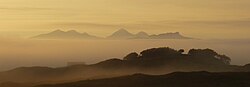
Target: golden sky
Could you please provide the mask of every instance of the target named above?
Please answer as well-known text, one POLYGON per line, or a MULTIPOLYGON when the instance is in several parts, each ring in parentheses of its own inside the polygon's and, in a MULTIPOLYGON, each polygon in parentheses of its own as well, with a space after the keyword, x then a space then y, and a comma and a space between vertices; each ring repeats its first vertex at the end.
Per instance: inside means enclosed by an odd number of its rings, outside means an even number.
POLYGON ((133 32, 144 31, 151 33, 172 32, 178 31, 190 36, 204 38, 250 38, 249 34, 250 34, 250 0, 0 0, 0 36, 7 36, 27 37, 41 33, 47 32, 58 29, 68 30, 73 29, 83 32, 88 32, 95 35, 106 36, 110 34, 115 30, 121 28, 125 28, 133 32))

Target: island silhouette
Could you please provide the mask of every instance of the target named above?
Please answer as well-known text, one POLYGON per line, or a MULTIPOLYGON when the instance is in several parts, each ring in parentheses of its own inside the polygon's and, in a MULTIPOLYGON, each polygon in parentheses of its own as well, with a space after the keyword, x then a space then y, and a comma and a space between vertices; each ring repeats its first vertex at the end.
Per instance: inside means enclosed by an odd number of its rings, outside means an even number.
POLYGON ((87 33, 81 33, 74 30, 64 31, 60 30, 56 30, 46 34, 41 34, 33 37, 31 38, 38 39, 192 39, 194 38, 186 37, 182 35, 178 32, 172 33, 168 33, 156 34, 150 35, 147 33, 143 31, 139 32, 135 34, 131 33, 128 31, 124 29, 119 29, 119 30, 115 32, 111 35, 106 37, 99 37, 92 35, 91 35, 87 33))
POLYGON ((41 34, 33 37, 31 38, 40 39, 98 39, 101 37, 95 37, 97 36, 90 35, 87 33, 80 33, 74 30, 64 31, 60 30, 57 30, 53 31, 49 33, 45 34, 41 34))

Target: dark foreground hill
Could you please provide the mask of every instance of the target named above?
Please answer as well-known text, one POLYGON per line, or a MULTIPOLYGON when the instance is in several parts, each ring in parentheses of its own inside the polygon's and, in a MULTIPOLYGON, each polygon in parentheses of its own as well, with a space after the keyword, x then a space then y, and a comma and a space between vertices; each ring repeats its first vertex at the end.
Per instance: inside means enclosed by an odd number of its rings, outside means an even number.
POLYGON ((135 74, 130 76, 126 76, 114 78, 105 79, 93 80, 87 80, 75 82, 59 84, 49 85, 44 85, 34 86, 37 87, 250 87, 250 73, 248 72, 231 72, 219 73, 199 72, 175 72, 177 73, 173 73, 165 75, 151 75, 135 74))
POLYGON ((189 50, 186 54, 183 49, 177 50, 166 47, 161 48, 154 48, 145 50, 139 53, 134 52, 129 54, 123 58, 118 58, 106 60, 95 64, 87 65, 76 65, 58 68, 40 67, 22 67, 11 70, 10 71, 0 72, 0 83, 10 82, 21 83, 25 83, 44 84, 53 83, 72 82, 81 80, 107 78, 120 76, 129 75, 136 73, 153 74, 165 74, 178 71, 189 72, 198 71, 221 72, 246 72, 250 71, 249 65, 243 66, 230 65, 231 59, 225 55, 222 55, 210 49, 193 49, 189 50))

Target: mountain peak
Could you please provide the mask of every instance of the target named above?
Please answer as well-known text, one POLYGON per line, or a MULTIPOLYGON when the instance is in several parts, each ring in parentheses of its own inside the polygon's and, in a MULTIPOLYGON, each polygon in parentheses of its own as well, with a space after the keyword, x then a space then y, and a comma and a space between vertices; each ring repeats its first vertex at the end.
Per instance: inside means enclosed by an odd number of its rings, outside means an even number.
POLYGON ((78 32, 75 30, 68 30, 70 31, 66 31, 69 32, 78 32))
POLYGON ((130 38, 134 36, 133 34, 124 29, 119 29, 119 30, 115 32, 110 36, 108 37, 111 38, 130 38))
POLYGON ((52 33, 63 33, 65 32, 59 29, 58 29, 51 32, 52 33))
POLYGON ((148 35, 146 32, 142 31, 140 32, 138 32, 137 35, 148 35))
POLYGON ((54 31, 46 34, 42 34, 34 37, 34 38, 43 39, 98 39, 98 37, 90 35, 87 33, 82 33, 78 32, 75 30, 70 30, 65 32, 65 31, 60 30, 56 30, 54 31))
POLYGON ((129 33, 127 30, 123 29, 119 29, 119 30, 115 32, 117 33, 129 33))
POLYGON ((70 30, 65 33, 74 34, 81 34, 75 30, 70 30))
POLYGON ((135 35, 138 37, 148 37, 149 36, 146 32, 142 31, 140 32, 139 32, 135 35))

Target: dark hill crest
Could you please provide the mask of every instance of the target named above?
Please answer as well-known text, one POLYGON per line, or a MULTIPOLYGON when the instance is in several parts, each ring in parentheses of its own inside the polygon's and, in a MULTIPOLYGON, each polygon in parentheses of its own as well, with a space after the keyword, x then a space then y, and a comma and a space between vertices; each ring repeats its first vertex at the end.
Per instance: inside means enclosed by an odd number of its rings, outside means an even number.
POLYGON ((245 71, 249 70, 248 65, 242 66, 230 65, 230 58, 224 55, 222 55, 211 49, 193 49, 189 50, 187 54, 185 54, 183 49, 178 50, 167 47, 162 47, 156 48, 147 49, 139 53, 133 52, 129 54, 123 58, 117 58, 106 60, 95 64, 85 65, 87 64, 55 68, 43 67, 28 67, 16 68, 16 69, 4 72, 0 72, 0 83, 8 81, 24 83, 29 82, 42 82, 44 83, 62 81, 72 81, 97 78, 106 77, 112 77, 119 76, 128 75, 136 73, 159 74, 164 74, 172 72, 181 71, 187 72, 190 71, 201 71, 218 72, 241 71, 245 71))
POLYGON ((111 78, 104 79, 90 80, 86 80, 68 83, 56 84, 51 84, 35 86, 36 87, 249 87, 250 83, 248 82, 250 79, 250 74, 248 71, 247 73, 241 72, 222 72, 218 73, 200 72, 175 72, 177 73, 173 73, 164 75, 155 75, 137 74, 126 76, 111 78))

